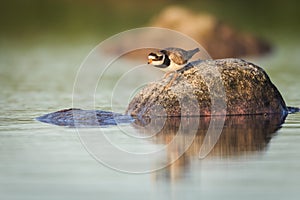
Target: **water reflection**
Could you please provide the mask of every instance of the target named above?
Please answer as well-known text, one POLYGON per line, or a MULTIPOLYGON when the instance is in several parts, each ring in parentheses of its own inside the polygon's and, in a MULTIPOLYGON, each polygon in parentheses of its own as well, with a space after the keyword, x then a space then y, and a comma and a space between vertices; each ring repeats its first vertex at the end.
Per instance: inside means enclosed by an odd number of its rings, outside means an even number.
MULTIPOLYGON (((157 172, 155 176, 171 179, 180 178, 189 165, 189 163, 196 159, 199 160, 199 152, 203 145, 214 145, 211 151, 205 159, 213 157, 220 157, 224 158, 234 156, 248 155, 259 152, 264 151, 276 131, 281 128, 281 125, 284 121, 286 116, 278 115, 250 115, 246 116, 226 116, 225 122, 221 132, 221 134, 216 143, 208 144, 203 142, 204 140, 209 143, 214 137, 207 133, 212 119, 211 117, 203 117, 199 118, 193 117, 178 118, 174 117, 170 118, 154 118, 141 121, 137 120, 135 124, 137 128, 147 127, 143 132, 153 135, 153 132, 157 131, 158 133, 151 140, 157 144, 169 145, 175 137, 180 137, 180 139, 177 138, 175 146, 167 147, 167 157, 170 162, 174 161, 174 158, 180 157, 180 158, 163 170, 157 172), (190 141, 193 140, 193 141, 187 150, 182 155, 182 150, 186 145, 186 141, 190 141), (197 124, 196 135, 191 133, 195 131, 188 128, 191 127, 195 128, 194 124, 197 124), (162 125, 162 121, 164 121, 163 127, 162 125), (185 127, 181 125, 185 123, 185 127)), ((214 117, 214 120, 224 120, 220 117, 214 117)), ((219 127, 214 127, 218 132, 219 127)))

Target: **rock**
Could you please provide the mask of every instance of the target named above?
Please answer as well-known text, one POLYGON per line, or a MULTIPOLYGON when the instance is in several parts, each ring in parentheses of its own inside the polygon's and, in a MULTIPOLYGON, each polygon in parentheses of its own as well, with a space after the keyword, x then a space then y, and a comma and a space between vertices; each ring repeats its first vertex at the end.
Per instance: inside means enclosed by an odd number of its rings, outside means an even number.
POLYGON ((277 89, 273 84, 266 73, 263 69, 253 64, 240 59, 221 59, 217 60, 209 60, 192 62, 188 65, 190 68, 183 71, 168 89, 164 88, 172 78, 172 75, 166 78, 149 84, 138 93, 131 101, 127 109, 126 114, 139 117, 156 116, 185 116, 198 115, 202 116, 217 115, 238 115, 261 114, 270 114, 275 113, 286 114, 288 110, 284 101, 281 95, 277 89))
POLYGON ((97 110, 85 110, 73 108, 69 108, 71 109, 66 109, 47 114, 44 115, 36 118, 39 121, 60 126, 75 127, 94 127, 114 125, 125 123, 126 124, 131 123, 135 120, 130 116, 121 114, 107 111, 97 110))
MULTIPOLYGON (((150 26, 157 27, 162 27, 172 29, 178 31, 187 35, 194 39, 206 49, 212 58, 218 58, 239 57, 249 55, 260 55, 271 51, 271 46, 269 43, 261 39, 250 34, 241 33, 230 26, 224 23, 212 15, 195 13, 190 10, 177 6, 169 6, 151 20, 150 26)), ((176 43, 172 46, 176 46, 176 43)))

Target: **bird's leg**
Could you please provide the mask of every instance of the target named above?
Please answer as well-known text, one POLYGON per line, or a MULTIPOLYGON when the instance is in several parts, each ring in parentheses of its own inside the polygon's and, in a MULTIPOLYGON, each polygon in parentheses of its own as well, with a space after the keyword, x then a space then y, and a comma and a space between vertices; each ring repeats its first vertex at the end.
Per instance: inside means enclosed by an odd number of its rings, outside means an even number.
POLYGON ((165 73, 165 75, 163 77, 163 79, 167 78, 173 71, 172 71, 165 73))
POLYGON ((174 73, 174 74, 172 78, 169 83, 165 86, 165 90, 167 90, 171 85, 172 87, 173 82, 175 81, 178 76, 178 74, 175 70, 174 73))

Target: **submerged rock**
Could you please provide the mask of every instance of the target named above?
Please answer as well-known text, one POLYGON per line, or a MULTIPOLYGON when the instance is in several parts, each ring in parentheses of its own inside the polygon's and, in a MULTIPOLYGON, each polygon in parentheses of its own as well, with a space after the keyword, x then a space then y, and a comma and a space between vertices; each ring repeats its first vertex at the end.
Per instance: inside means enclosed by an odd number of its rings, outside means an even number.
POLYGON ((261 114, 270 114, 275 113, 286 114, 288 110, 282 96, 263 69, 253 64, 240 59, 221 59, 215 60, 196 61, 188 64, 187 69, 183 71, 169 88, 164 88, 172 78, 172 75, 164 79, 151 83, 142 89, 131 101, 127 109, 126 114, 139 117, 152 116, 187 116, 196 115, 200 116, 219 115, 238 115, 261 114))
POLYGON ((114 125, 125 123, 131 123, 134 119, 130 116, 112 112, 99 110, 85 110, 73 108, 69 108, 71 109, 66 109, 44 115, 37 118, 35 118, 39 121, 60 126, 75 127, 94 127, 114 125))

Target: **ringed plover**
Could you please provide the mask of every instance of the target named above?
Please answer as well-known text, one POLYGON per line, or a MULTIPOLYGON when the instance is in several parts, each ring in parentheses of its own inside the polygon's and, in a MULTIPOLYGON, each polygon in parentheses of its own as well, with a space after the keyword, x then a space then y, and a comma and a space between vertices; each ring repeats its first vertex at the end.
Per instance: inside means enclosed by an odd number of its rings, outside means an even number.
POLYGON ((174 75, 170 82, 167 84, 166 88, 170 87, 173 83, 177 77, 178 75, 177 71, 180 70, 185 67, 187 63, 196 53, 200 51, 199 48, 197 48, 190 50, 185 50, 180 48, 170 47, 171 48, 166 48, 157 52, 151 52, 148 56, 148 64, 151 64, 156 67, 166 72, 167 72, 164 77, 165 78, 170 75, 170 73, 174 72, 174 75))

